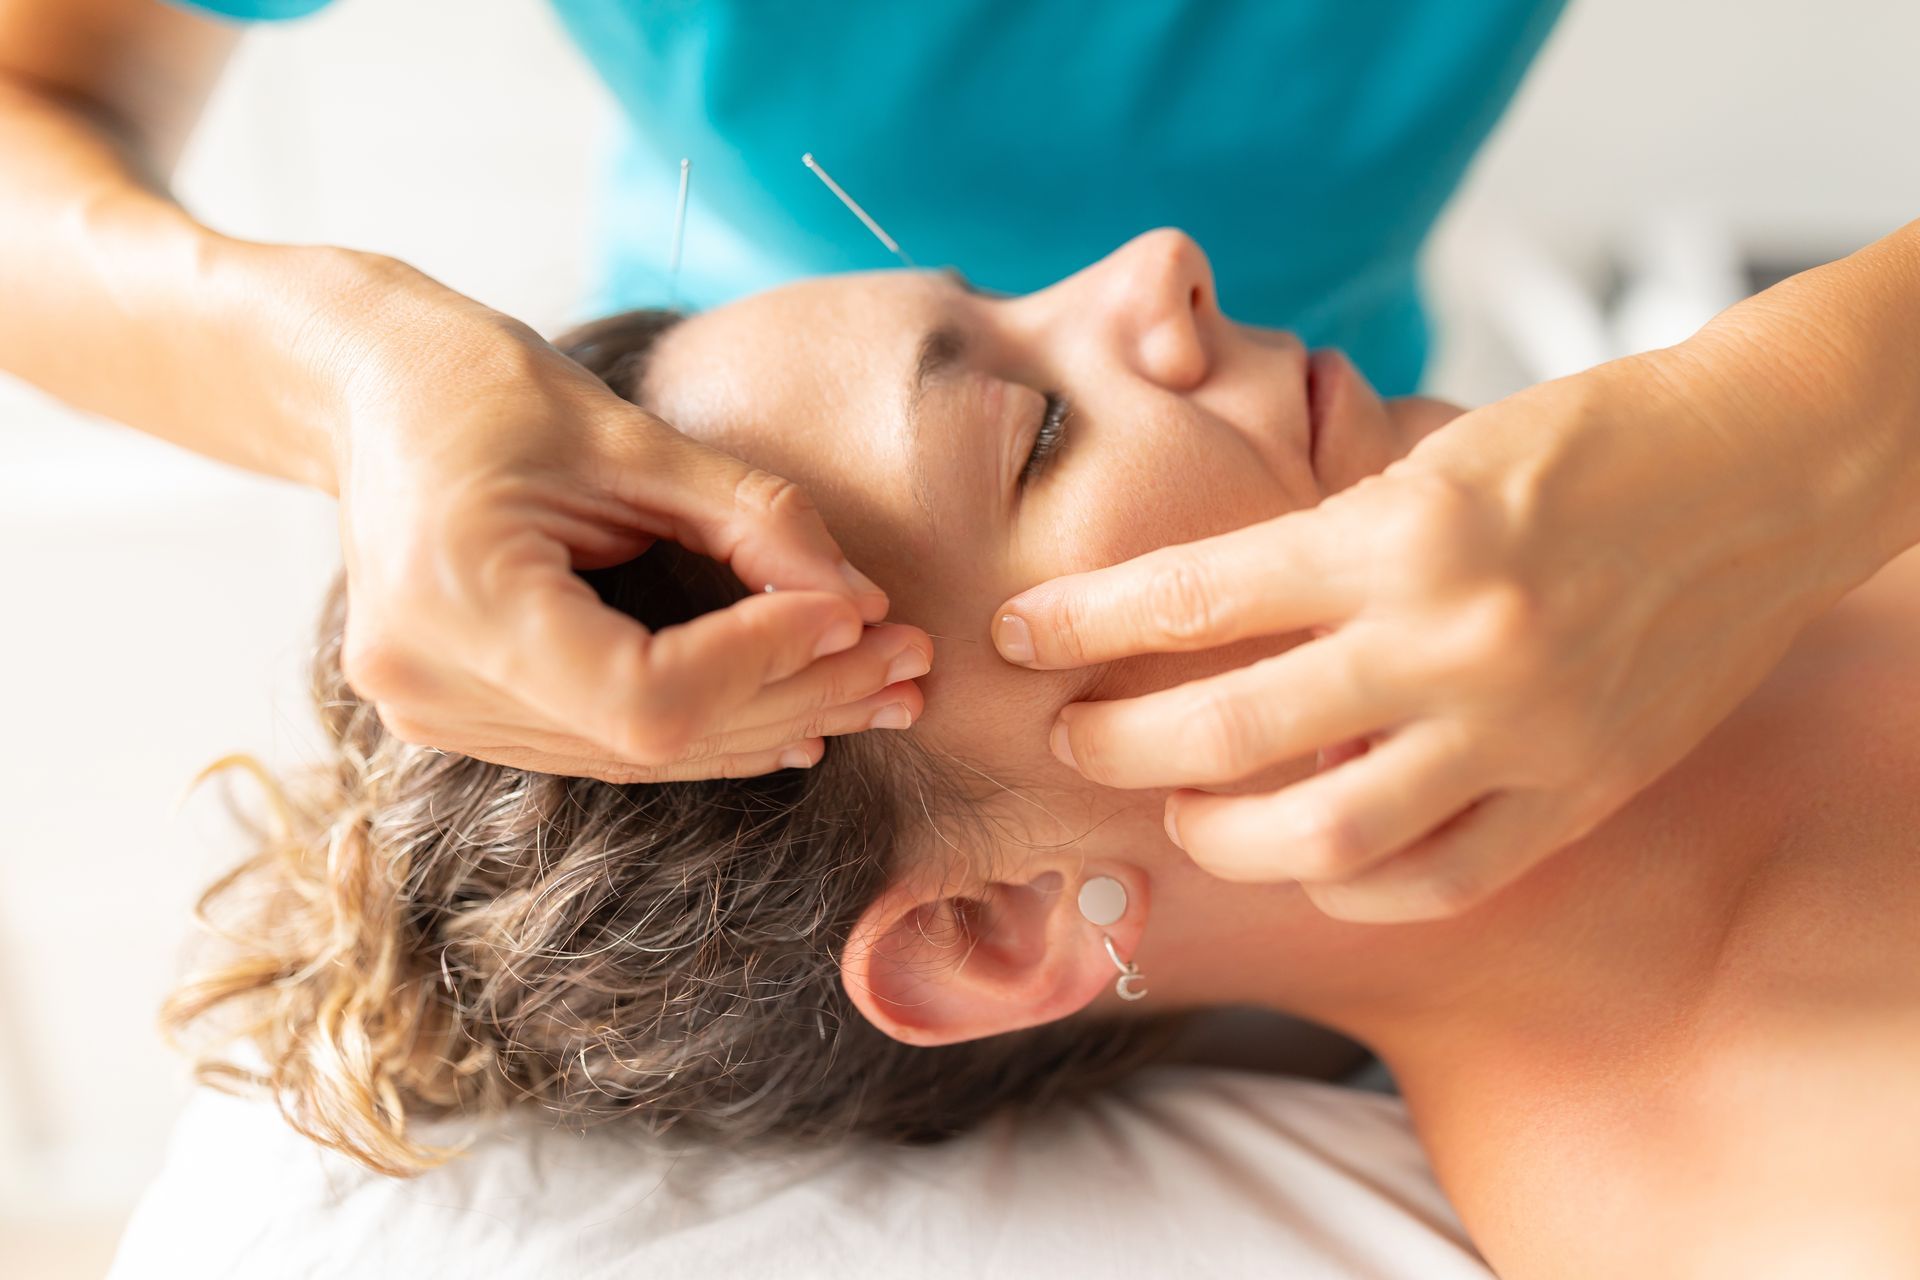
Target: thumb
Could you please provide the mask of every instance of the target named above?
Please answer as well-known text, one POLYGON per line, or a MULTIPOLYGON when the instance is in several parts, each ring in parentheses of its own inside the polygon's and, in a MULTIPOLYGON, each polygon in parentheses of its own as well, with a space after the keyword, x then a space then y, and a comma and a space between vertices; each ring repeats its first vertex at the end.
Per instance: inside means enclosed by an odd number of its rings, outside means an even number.
POLYGON ((646 461, 619 468, 621 497, 662 525, 650 530, 699 554, 724 562, 741 581, 756 591, 769 587, 827 592, 851 599, 864 621, 878 622, 890 607, 884 591, 848 562, 804 490, 793 482, 690 439, 651 415, 643 415, 656 427, 646 461))

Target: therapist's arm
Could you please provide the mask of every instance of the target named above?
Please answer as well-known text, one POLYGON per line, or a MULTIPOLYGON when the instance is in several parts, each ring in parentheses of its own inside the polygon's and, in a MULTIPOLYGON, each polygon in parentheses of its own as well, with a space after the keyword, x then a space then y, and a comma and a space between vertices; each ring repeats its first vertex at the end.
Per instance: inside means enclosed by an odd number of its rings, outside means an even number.
POLYGON ((221 460, 339 495, 349 589, 348 676, 402 738, 524 767, 627 781, 755 772, 819 759, 824 734, 864 728, 864 702, 931 645, 910 627, 861 628, 885 615, 886 597, 852 569, 798 489, 693 442, 615 395, 527 328, 386 256, 329 247, 262 244, 226 237, 196 222, 166 191, 165 180, 236 39, 230 27, 148 0, 0 0, 0 366, 72 404, 221 460), (726 562, 749 587, 782 587, 655 637, 600 603, 571 568, 627 560, 657 535, 726 562))
POLYGON ((1699 421, 1737 443, 1745 433, 1759 433, 1750 446, 1798 459, 1798 472, 1823 507, 1841 513, 1833 541, 1835 581, 1854 584, 1903 551, 1920 544, 1920 221, 1915 221, 1847 257, 1790 278, 1722 313, 1691 339, 1642 359, 1647 374, 1679 390, 1681 402, 1696 404, 1699 421))

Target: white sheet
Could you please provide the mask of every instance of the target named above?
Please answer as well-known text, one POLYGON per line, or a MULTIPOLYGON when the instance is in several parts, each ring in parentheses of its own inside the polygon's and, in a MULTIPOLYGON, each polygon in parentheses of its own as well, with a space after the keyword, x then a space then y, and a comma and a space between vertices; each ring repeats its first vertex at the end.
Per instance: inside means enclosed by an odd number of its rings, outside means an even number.
POLYGON ((1231 1276, 1484 1280, 1490 1276, 1432 1178, 1398 1098, 1315 1082, 1196 1068, 1158 1068, 1097 1101, 1019 1125, 1005 1119, 941 1147, 896 1148, 857 1144, 828 1151, 662 1154, 634 1133, 607 1128, 581 1135, 545 1127, 534 1113, 502 1118, 466 1158, 407 1183, 371 1176, 290 1134, 268 1107, 202 1091, 179 1120, 163 1171, 143 1199, 124 1238, 109 1280, 180 1276, 449 1277, 724 1277, 791 1278, 1231 1276))

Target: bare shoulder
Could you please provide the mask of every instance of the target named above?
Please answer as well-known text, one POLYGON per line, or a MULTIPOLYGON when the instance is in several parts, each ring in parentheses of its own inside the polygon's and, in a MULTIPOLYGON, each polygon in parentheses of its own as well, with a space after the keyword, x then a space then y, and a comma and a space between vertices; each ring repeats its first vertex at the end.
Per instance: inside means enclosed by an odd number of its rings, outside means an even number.
POLYGON ((1777 1020, 1711 1025, 1692 1051, 1572 1064, 1535 1061, 1516 1071, 1503 1096, 1479 1092, 1472 1105, 1414 1107, 1436 1171, 1475 1242, 1502 1280, 1597 1280, 1627 1275, 1706 1277, 1920 1277, 1920 1031, 1920 1016, 1889 1020, 1863 1007, 1856 1021, 1838 1013, 1792 1027, 1777 1020))

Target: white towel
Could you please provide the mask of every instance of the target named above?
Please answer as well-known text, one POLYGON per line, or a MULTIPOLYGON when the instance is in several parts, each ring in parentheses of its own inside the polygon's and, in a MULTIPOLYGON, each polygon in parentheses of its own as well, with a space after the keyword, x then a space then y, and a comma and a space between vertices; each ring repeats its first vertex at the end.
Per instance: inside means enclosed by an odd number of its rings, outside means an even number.
MULTIPOLYGON (((110 1280, 181 1276, 430 1277, 754 1277, 758 1280, 1177 1276, 1486 1280, 1490 1275, 1434 1181, 1398 1098, 1330 1084, 1202 1068, 1156 1068, 1094 1101, 1018 1123, 1005 1117, 948 1144, 910 1149, 857 1142, 828 1150, 663 1153, 633 1131, 603 1127, 583 1135, 547 1127, 536 1112, 498 1118, 469 1155, 409 1182, 372 1176, 290 1133, 268 1106, 202 1091, 180 1119, 163 1171, 142 1201, 123 1240, 110 1280)), ((456 1131, 432 1126, 420 1136, 445 1141, 456 1131)))

